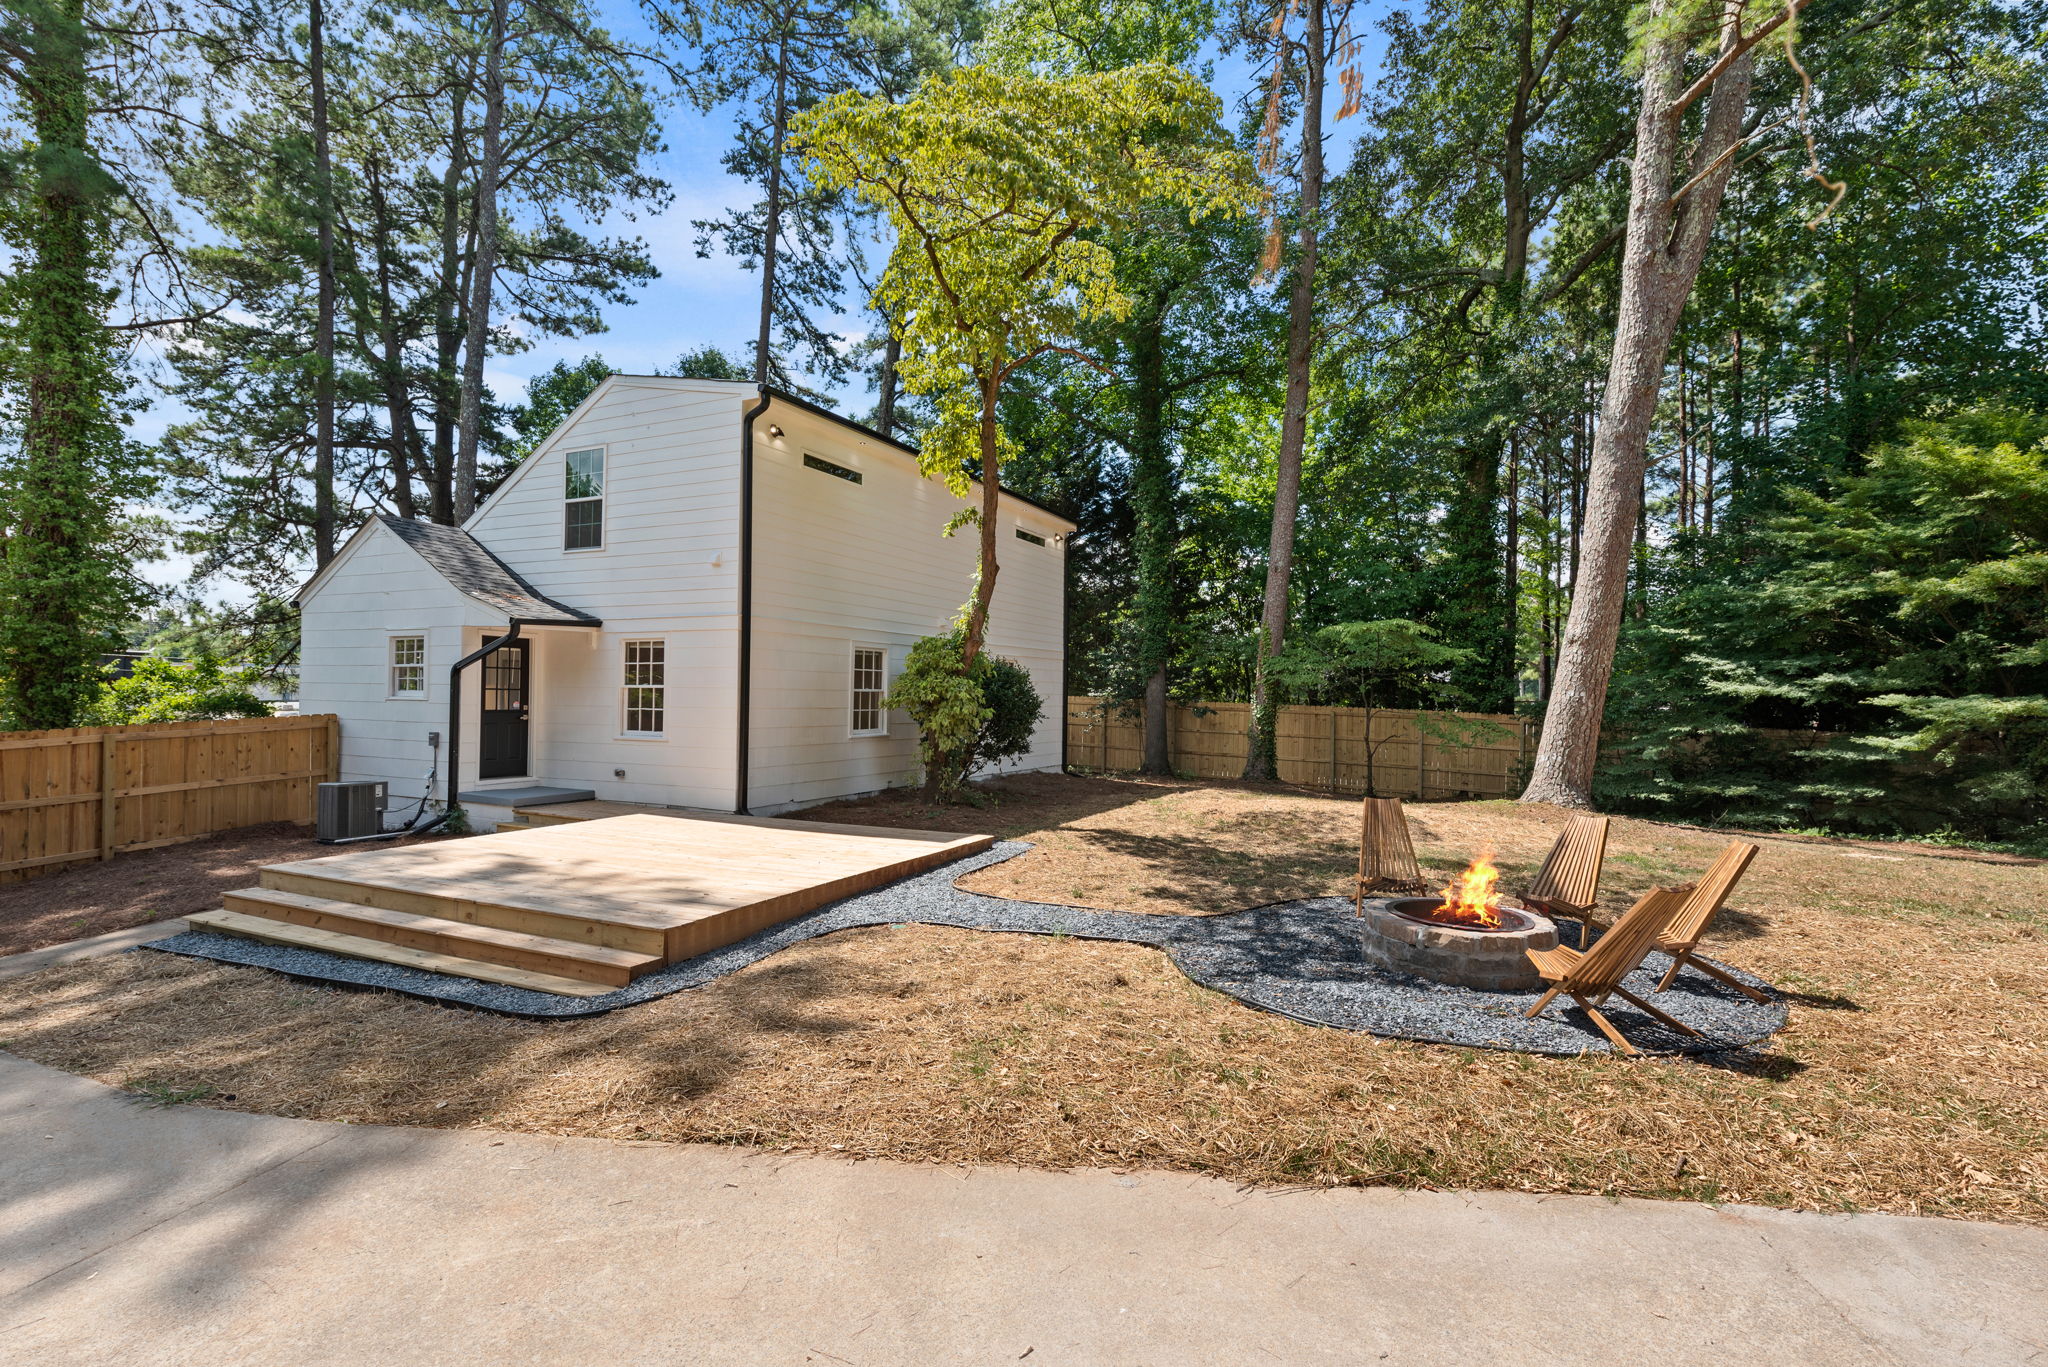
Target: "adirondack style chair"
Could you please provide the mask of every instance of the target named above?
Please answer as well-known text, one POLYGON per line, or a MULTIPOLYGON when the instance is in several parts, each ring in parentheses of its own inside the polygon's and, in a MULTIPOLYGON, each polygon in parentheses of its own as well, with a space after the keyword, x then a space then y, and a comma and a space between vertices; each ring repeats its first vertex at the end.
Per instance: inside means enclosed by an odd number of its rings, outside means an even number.
POLYGON ((1586 922, 1596 904, 1610 820, 1603 816, 1575 815, 1566 824, 1531 883, 1516 895, 1523 904, 1547 916, 1565 915, 1586 922))
POLYGON ((1740 981, 1716 965, 1693 956, 1699 942, 1760 848, 1757 844, 1737 841, 1728 845, 1699 880, 1688 888, 1688 899, 1656 941, 1656 948, 1671 957, 1671 965, 1655 991, 1666 991, 1686 965, 1736 989, 1758 1003, 1769 1000, 1764 993, 1740 981))
POLYGON ((1560 993, 1571 996, 1622 1054, 1635 1057, 1638 1053, 1600 1009, 1613 996, 1619 996, 1663 1024, 1691 1036, 1700 1033, 1621 986, 1625 977, 1639 966, 1656 940, 1686 902, 1685 890, 1652 888, 1586 952, 1563 947, 1524 952, 1550 987, 1525 1015, 1536 1018, 1560 993))
POLYGON ((1366 797, 1363 801, 1360 860, 1355 893, 1355 915, 1362 915, 1362 901, 1367 894, 1394 893, 1417 896, 1428 890, 1415 857, 1401 802, 1398 798, 1366 797))

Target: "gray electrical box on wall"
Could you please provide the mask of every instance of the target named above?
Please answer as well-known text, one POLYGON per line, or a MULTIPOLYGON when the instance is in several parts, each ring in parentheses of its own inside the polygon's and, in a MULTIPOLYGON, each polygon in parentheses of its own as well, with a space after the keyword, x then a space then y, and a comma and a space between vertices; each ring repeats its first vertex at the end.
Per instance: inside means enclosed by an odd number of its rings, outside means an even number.
POLYGON ((380 831, 387 804, 387 783, 380 782, 325 782, 317 785, 317 839, 332 840, 375 834, 380 831))

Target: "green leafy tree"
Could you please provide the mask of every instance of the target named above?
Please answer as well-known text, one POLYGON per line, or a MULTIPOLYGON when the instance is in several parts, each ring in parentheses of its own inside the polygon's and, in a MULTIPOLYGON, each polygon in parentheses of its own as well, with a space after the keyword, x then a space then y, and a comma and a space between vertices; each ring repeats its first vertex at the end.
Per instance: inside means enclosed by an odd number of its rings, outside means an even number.
POLYGON ((129 677, 106 680, 99 685, 96 699, 86 714, 86 725, 114 725, 271 716, 271 708, 252 692, 258 677, 254 669, 229 669, 211 655, 201 655, 187 662, 150 657, 137 661, 129 677))
POLYGON ((1908 426, 1902 439, 1873 450, 1862 473, 1836 476, 1826 491, 1789 493, 1789 509, 1749 537, 1750 573, 1738 584, 1712 579, 1682 589, 1629 639, 1629 677, 1641 681, 1616 711, 1619 732, 1601 784, 1605 800, 1690 817, 1741 823, 1924 833, 1945 827, 1978 839, 2039 839, 2048 786, 2048 419, 1989 408, 1908 426))
POLYGON ((1016 448, 998 420, 1004 385, 1023 367, 1051 352, 1070 351, 1087 323, 1129 313, 1110 250, 1090 235, 1154 200, 1178 204, 1189 216, 1248 210, 1254 194, 1247 166, 1217 128, 1217 98, 1187 73, 1158 63, 1056 80, 970 68, 927 80, 901 104, 847 92, 805 112, 794 123, 792 141, 821 185, 847 189, 886 215, 896 233, 896 245, 875 294, 875 304, 901 331, 905 352, 900 371, 906 390, 932 399, 937 419, 922 441, 921 464, 965 499, 979 476, 980 567, 960 641, 964 668, 981 652, 998 571, 996 514, 1002 465, 1016 448))
POLYGON ((148 465, 122 435, 124 378, 108 324, 118 183, 100 159, 91 124, 94 96, 91 65, 106 55, 100 38, 87 24, 83 0, 38 0, 11 7, 0 23, 0 68, 26 118, 28 141, 0 155, 0 237, 13 261, 0 286, 0 423, 15 439, 0 443, 0 726, 37 729, 72 726, 98 690, 97 656, 116 645, 120 627, 144 596, 129 560, 141 549, 122 522, 122 505, 149 493, 148 465))
POLYGON ((1271 678, 1296 698, 1319 705, 1359 707, 1364 712, 1363 747, 1366 758, 1365 784, 1367 795, 1376 795, 1376 755, 1391 737, 1374 735, 1376 713, 1391 706, 1415 708, 1418 731, 1444 744, 1466 744, 1506 732, 1500 725, 1478 718, 1460 718, 1445 710, 1466 697, 1446 676, 1471 658, 1472 651, 1439 642, 1430 626, 1404 619, 1338 623, 1295 638, 1271 664, 1271 678))

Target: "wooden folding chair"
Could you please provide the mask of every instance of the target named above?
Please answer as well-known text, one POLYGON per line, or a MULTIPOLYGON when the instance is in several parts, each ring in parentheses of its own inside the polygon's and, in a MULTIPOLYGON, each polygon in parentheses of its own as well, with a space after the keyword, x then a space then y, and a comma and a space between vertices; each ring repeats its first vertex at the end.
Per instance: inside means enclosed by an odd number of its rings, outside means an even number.
POLYGON ((1737 841, 1728 845, 1699 880, 1687 888, 1688 900, 1657 939, 1656 947, 1673 959, 1670 967, 1655 990, 1661 992, 1669 988, 1682 968, 1688 965, 1709 976, 1736 989, 1758 1003, 1768 1001, 1766 994, 1740 981, 1711 962, 1693 956, 1699 942, 1760 848, 1757 844, 1737 841))
POLYGON ((1367 797, 1363 801, 1360 860, 1355 893, 1355 915, 1362 915, 1362 902, 1368 892, 1419 895, 1428 890, 1415 856, 1400 799, 1367 797))
POLYGON ((1608 817, 1577 814, 1570 819, 1554 843, 1538 873, 1526 889, 1516 894, 1523 904, 1547 916, 1565 915, 1587 923, 1596 904, 1609 828, 1608 817))
POLYGON ((1611 996, 1619 996, 1672 1029, 1697 1037, 1698 1032, 1621 986, 1625 977, 1640 965, 1656 940, 1684 904, 1687 896, 1684 890, 1652 888, 1586 952, 1563 947, 1524 952, 1550 987, 1526 1014, 1530 1019, 1539 1015, 1559 993, 1570 995, 1621 1053, 1632 1057, 1638 1053, 1600 1009, 1611 996))

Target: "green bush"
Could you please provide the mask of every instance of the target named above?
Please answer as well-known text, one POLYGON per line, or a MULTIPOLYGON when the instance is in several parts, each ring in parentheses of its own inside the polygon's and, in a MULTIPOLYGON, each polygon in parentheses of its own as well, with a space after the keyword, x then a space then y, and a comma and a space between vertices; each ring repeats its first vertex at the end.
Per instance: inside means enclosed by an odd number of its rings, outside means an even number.
POLYGON ((86 725, 113 725, 245 717, 269 717, 272 709, 251 691, 257 677, 254 669, 230 669, 208 655, 184 663, 149 656, 137 661, 129 678, 108 679, 80 722, 86 725))
POLYGON ((977 661, 975 673, 987 715, 968 757, 963 779, 989 766, 1028 753, 1036 726, 1044 712, 1044 702, 1035 688, 1028 671, 1013 661, 984 654, 977 661))
POLYGON ((885 708, 904 710, 919 728, 919 745, 928 799, 954 795, 975 771, 1028 751, 1032 733, 1043 712, 1043 703, 1025 670, 1015 662, 981 654, 970 669, 962 664, 963 635, 957 630, 946 635, 923 638, 913 644, 904 667, 884 701, 885 708))

